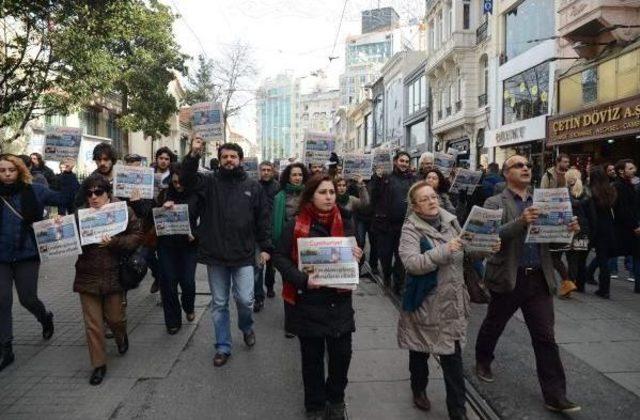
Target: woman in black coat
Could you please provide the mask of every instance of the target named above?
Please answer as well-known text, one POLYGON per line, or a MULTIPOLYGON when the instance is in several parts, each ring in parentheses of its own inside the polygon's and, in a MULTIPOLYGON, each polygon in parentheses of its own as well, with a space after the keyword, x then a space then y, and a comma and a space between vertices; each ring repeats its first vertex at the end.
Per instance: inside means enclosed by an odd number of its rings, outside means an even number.
MULTIPOLYGON (((285 225, 280 242, 273 256, 274 265, 283 277, 283 297, 291 306, 285 317, 285 329, 299 337, 302 357, 302 369, 305 394, 305 407, 309 419, 345 419, 344 392, 348 381, 347 377, 352 351, 351 338, 355 325, 351 290, 317 286, 308 274, 298 269, 298 255, 297 239, 308 237, 344 237, 353 235, 354 231, 350 218, 343 217, 336 203, 336 188, 330 176, 316 175, 308 181, 301 196, 300 210, 296 218, 285 225), (328 354, 328 376, 326 380, 324 365, 325 347, 328 354)), ((358 261, 362 256, 362 250, 355 245, 352 252, 358 261)))

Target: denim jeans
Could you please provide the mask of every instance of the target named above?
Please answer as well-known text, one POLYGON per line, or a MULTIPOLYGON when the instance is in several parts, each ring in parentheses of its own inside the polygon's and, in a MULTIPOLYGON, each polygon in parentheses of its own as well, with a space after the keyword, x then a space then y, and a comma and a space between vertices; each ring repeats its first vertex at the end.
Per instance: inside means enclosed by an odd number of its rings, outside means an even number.
POLYGON ((231 354, 232 341, 230 328, 229 303, 230 292, 232 288, 238 312, 238 327, 245 334, 252 331, 253 325, 254 277, 254 266, 231 267, 214 265, 207 265, 209 287, 212 294, 212 301, 211 310, 216 342, 215 346, 218 352, 227 354, 231 354))
POLYGON ((179 327, 182 323, 181 308, 186 314, 194 312, 195 288, 195 275, 197 263, 197 248, 193 246, 177 247, 171 247, 159 246, 158 251, 159 263, 163 273, 159 280, 159 284, 162 300, 164 312, 165 324, 167 328, 179 327), (180 286, 181 292, 181 300, 178 299, 178 285, 180 286))

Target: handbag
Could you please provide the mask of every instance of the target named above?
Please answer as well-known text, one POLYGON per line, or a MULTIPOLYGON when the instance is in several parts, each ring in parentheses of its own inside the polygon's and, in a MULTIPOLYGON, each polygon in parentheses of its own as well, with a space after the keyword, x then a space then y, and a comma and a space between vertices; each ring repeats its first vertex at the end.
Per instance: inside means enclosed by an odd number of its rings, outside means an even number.
POLYGON ((119 273, 118 280, 124 291, 132 290, 138 287, 146 275, 148 269, 147 256, 149 251, 145 246, 140 246, 131 253, 121 256, 119 263, 119 273))
POLYGON ((488 304, 491 298, 490 294, 485 284, 482 276, 474 266, 473 262, 470 258, 465 256, 463 263, 463 273, 464 279, 471 302, 479 304, 488 304))

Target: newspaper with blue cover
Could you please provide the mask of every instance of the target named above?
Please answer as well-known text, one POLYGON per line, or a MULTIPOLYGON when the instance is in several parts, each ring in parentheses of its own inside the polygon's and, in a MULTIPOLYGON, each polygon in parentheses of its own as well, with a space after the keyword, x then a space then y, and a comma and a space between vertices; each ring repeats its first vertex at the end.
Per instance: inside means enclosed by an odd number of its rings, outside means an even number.
POLYGON ((59 221, 55 219, 48 219, 33 223, 32 227, 34 231, 38 252, 42 261, 47 261, 54 258, 73 256, 82 254, 77 226, 74 214, 61 217, 59 221))
POLYGON ((82 246, 93 244, 98 244, 102 242, 103 235, 113 236, 126 230, 128 223, 128 210, 126 202, 122 201, 115 202, 106 204, 99 209, 89 208, 78 210, 79 233, 82 246))
POLYGON ((191 230, 189 218, 188 204, 176 204, 170 209, 162 207, 152 209, 155 227, 157 236, 178 235, 191 235, 191 230))
POLYGON ((502 221, 503 209, 487 209, 477 206, 473 206, 460 234, 460 239, 464 246, 465 250, 479 252, 490 252, 495 244, 499 241, 499 231, 502 221))
POLYGON ((342 175, 347 179, 356 179, 357 177, 361 177, 366 180, 371 179, 373 164, 373 156, 370 154, 345 154, 343 157, 343 168, 342 175))
POLYGON ((567 188, 554 188, 550 189, 536 189, 534 190, 532 207, 537 208, 540 212, 538 219, 533 223, 529 225, 527 235, 525 242, 530 243, 560 243, 571 244, 573 237, 573 232, 569 231, 568 226, 573 221, 573 215, 570 196, 567 188))
POLYGON ((150 199, 154 199, 154 181, 155 177, 153 168, 138 166, 134 166, 114 165, 113 181, 114 195, 120 198, 130 198, 133 190, 138 189, 141 194, 141 198, 150 199))
POLYGON ((359 266, 353 254, 353 249, 356 245, 355 237, 316 237, 312 238, 298 238, 298 269, 309 276, 309 281, 318 286, 355 290, 359 282, 359 266))

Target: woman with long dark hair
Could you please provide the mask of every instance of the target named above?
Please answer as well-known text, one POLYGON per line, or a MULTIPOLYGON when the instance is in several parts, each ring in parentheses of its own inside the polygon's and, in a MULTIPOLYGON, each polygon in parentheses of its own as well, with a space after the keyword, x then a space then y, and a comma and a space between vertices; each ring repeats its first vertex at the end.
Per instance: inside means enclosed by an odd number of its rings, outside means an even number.
POLYGON ((38 297, 37 289, 40 261, 33 230, 32 223, 42 219, 45 206, 68 206, 72 200, 72 191, 55 192, 40 184, 32 184, 32 176, 21 158, 10 154, 0 155, 0 370, 11 364, 15 358, 12 348, 13 330, 12 319, 13 285, 15 286, 21 305, 34 315, 42 327, 42 337, 46 340, 50 339, 54 332, 53 314, 46 309, 43 303, 38 297))
MULTIPOLYGON (((274 198, 272 213, 272 237, 274 246, 278 247, 285 224, 293 219, 299 207, 300 197, 304 188, 305 184, 309 177, 309 173, 305 165, 299 162, 295 162, 287 166, 282 173, 280 177, 280 191, 274 198)), ((276 296, 272 286, 271 288, 267 287, 267 296, 270 297, 276 296)), ((292 338, 296 336, 287 330, 285 325, 285 337, 292 338)), ((290 307, 285 299, 284 304, 285 318, 290 307)))
POLYGON ((568 265, 569 281, 574 282, 578 292, 584 292, 586 281, 586 261, 588 254, 588 250, 589 234, 592 222, 588 210, 588 203, 589 199, 584 188, 581 177, 581 172, 576 169, 569 169, 565 174, 565 178, 566 184, 569 190, 572 206, 573 214, 578 217, 578 221, 580 226, 580 231, 574 235, 572 242, 566 254, 568 265))
POLYGON ((171 210, 176 204, 187 204, 192 235, 166 235, 158 236, 158 251, 159 263, 162 273, 159 283, 167 332, 171 335, 177 334, 182 325, 181 311, 185 312, 187 321, 192 322, 195 318, 194 306, 195 296, 195 275, 197 263, 197 241, 195 234, 197 230, 199 211, 204 202, 199 194, 185 189, 181 182, 182 172, 182 167, 180 163, 172 163, 169 187, 160 191, 158 198, 158 204, 171 210), (178 298, 178 284, 181 290, 181 299, 178 298))
MULTIPOLYGON (((308 418, 319 419, 345 419, 344 392, 348 381, 347 377, 352 351, 352 334, 355 330, 354 314, 351 291, 318 286, 308 274, 298 269, 298 239, 312 237, 345 237, 355 234, 350 218, 345 218, 336 204, 336 190, 331 176, 318 174, 308 181, 301 196, 299 214, 285 226, 280 242, 273 256, 274 265, 283 276, 283 297, 291 307, 285 314, 285 329, 299 337, 301 350, 305 403, 308 418), (324 368, 325 348, 328 355, 328 379, 324 368)), ((358 261, 362 256, 362 250, 355 245, 352 252, 358 261)))
POLYGON ((456 209, 452 203, 448 193, 450 187, 450 183, 439 169, 435 168, 432 168, 425 171, 425 181, 435 190, 439 197, 439 203, 441 208, 454 215, 456 215, 456 209))
POLYGON ((610 184, 610 180, 602 166, 594 166, 589 174, 591 195, 588 208, 593 222, 590 233, 590 246, 595 249, 596 259, 598 263, 599 273, 599 287, 595 294, 603 298, 609 298, 610 282, 609 260, 615 253, 614 221, 613 208, 617 198, 617 193, 615 188, 610 184))

